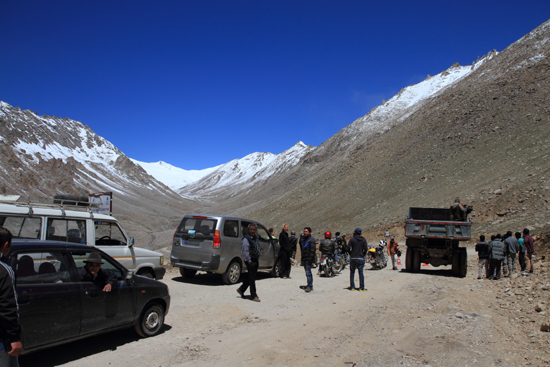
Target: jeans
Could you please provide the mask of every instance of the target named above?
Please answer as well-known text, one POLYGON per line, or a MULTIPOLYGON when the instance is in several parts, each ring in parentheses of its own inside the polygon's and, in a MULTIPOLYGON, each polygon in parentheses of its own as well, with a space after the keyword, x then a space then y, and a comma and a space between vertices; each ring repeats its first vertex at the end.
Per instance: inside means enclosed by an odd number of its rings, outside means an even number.
POLYGON ((514 253, 506 255, 503 266, 503 273, 508 276, 510 276, 514 273, 516 272, 516 254, 514 253))
POLYGON ((525 256, 526 258, 526 253, 524 252, 520 252, 519 255, 519 262, 522 273, 523 272, 526 270, 526 261, 525 256))
POLYGON ((10 356, 2 347, 2 351, 0 351, 0 367, 19 367, 18 358, 17 356, 10 356))
POLYGON ((354 277, 355 275, 355 269, 357 269, 359 274, 360 288, 360 289, 364 289, 364 275, 363 271, 364 267, 364 259, 351 259, 350 262, 350 287, 355 289, 354 277))
POLYGON ((307 287, 313 288, 313 278, 311 268, 312 264, 308 261, 306 260, 304 263, 305 272, 307 280, 307 287))

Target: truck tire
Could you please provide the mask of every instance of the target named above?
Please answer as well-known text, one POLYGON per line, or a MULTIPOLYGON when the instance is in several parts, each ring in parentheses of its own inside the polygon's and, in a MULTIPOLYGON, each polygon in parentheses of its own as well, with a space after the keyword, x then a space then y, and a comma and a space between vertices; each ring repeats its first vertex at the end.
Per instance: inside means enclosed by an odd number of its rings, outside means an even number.
POLYGON ((467 249, 465 248, 460 248, 459 251, 460 257, 459 255, 460 265, 460 271, 459 276, 462 277, 466 277, 467 271, 467 249))
POLYGON ((409 246, 406 251, 405 266, 406 271, 411 272, 412 272, 413 253, 413 248, 409 248, 409 246))
POLYGON ((452 270, 453 276, 459 276, 460 272, 460 267, 461 261, 460 256, 461 258, 461 253, 462 252, 454 250, 452 254, 452 270))
POLYGON ((415 249, 413 250, 412 259, 412 272, 416 273, 420 271, 421 263, 421 254, 419 250, 415 249))
POLYGON ((235 260, 230 263, 230 264, 226 270, 222 275, 222 279, 225 284, 229 285, 236 284, 239 280, 241 273, 241 267, 240 263, 236 260, 235 260))

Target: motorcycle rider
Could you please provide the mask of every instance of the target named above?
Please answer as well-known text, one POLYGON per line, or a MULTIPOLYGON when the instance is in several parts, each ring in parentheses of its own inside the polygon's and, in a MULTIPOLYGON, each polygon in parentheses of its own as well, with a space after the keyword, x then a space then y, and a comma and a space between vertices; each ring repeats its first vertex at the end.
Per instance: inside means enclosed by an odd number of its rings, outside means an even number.
MULTIPOLYGON (((329 231, 328 231, 324 233, 324 239, 320 241, 320 249, 322 256, 326 256, 330 258, 330 259, 334 259, 335 247, 335 242, 331 240, 332 236, 331 232, 329 231)), ((321 268, 319 265, 319 270, 317 274, 317 275, 321 276, 321 268)), ((326 270, 325 268, 325 272, 326 274, 326 270)))

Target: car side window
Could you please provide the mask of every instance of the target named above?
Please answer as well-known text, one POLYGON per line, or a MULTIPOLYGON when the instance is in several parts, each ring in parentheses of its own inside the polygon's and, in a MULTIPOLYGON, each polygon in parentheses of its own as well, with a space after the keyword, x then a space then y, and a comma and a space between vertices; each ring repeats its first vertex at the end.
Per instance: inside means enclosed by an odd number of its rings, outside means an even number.
POLYGON ((257 225, 257 232, 256 232, 259 238, 259 240, 263 242, 267 242, 271 237, 266 229, 261 226, 257 225))
POLYGON ((17 285, 21 285, 53 283, 66 283, 73 282, 70 272, 70 268, 68 264, 67 259, 62 252, 54 251, 48 251, 38 252, 18 252, 11 255, 10 260, 10 264, 15 272, 17 285))
POLYGON ((95 229, 95 238, 96 246, 117 246, 126 245, 126 238, 123 233, 120 227, 115 222, 99 221, 94 221, 95 229))
POLYGON ((0 218, 0 226, 1 226, 9 230, 12 234, 14 238, 36 239, 40 239, 40 230, 42 221, 41 218, 33 217, 7 216, 2 215, 0 218))
POLYGON ((238 237, 238 221, 236 220, 226 220, 224 224, 224 228, 223 232, 225 236, 230 237, 238 237))
MULTIPOLYGON (((81 269, 83 269, 86 264, 85 262, 93 251, 72 251, 71 255, 76 266, 78 273, 85 271, 81 269)), ((102 262, 101 269, 104 269, 113 272, 116 276, 118 280, 123 280, 125 275, 120 267, 116 266, 110 259, 102 258, 102 262)))
POLYGON ((48 218, 47 225, 46 239, 51 240, 84 244, 86 237, 85 220, 66 219, 48 218))

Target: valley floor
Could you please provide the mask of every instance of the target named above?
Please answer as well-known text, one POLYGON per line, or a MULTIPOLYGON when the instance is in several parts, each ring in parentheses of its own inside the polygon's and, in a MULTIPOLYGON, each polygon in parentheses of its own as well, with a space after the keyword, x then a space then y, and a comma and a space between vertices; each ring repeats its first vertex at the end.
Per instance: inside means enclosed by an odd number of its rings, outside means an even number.
POLYGON ((471 254, 467 278, 451 278, 450 267, 423 266, 420 273, 414 274, 389 269, 365 271, 367 292, 348 291, 349 269, 333 278, 314 277, 314 292, 306 293, 298 287, 306 283, 303 268, 294 266, 289 280, 271 278, 266 274, 260 274, 257 284, 261 304, 239 298, 235 286, 222 285, 219 276, 198 273, 191 281, 183 281, 176 268, 169 271, 164 281, 169 285, 172 301, 164 333, 152 338, 139 339, 131 329, 88 339, 25 356, 20 359, 21 366, 169 366, 296 366, 330 365, 335 366, 521 366, 544 366, 550 364, 550 333, 539 331, 542 323, 550 323, 549 308, 548 268, 540 261, 535 275, 504 278, 498 281, 477 280, 477 259, 471 254))

